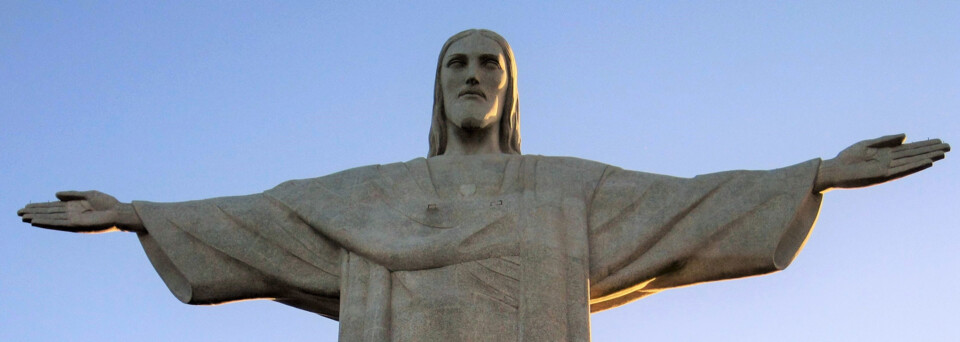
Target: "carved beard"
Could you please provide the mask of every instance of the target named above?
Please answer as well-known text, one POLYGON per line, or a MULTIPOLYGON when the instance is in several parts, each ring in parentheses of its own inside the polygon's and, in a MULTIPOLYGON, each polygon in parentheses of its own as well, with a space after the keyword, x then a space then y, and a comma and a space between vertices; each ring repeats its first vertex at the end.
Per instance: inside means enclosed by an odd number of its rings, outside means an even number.
POLYGON ((478 130, 482 128, 483 120, 472 116, 463 118, 459 125, 461 129, 472 131, 478 130))

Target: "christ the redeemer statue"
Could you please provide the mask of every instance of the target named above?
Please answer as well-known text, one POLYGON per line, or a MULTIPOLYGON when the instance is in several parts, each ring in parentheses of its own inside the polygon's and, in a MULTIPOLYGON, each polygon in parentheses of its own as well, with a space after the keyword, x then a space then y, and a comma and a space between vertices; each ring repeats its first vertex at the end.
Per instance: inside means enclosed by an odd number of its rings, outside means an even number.
POLYGON ((488 30, 469 30, 454 35, 443 46, 438 60, 429 156, 405 162, 361 167, 317 178, 289 181, 260 194, 176 203, 120 202, 105 193, 68 191, 56 194, 61 201, 28 205, 18 212, 24 221, 39 227, 75 232, 135 231, 154 267, 177 298, 188 304, 208 304, 264 297, 340 321, 340 341, 589 341, 589 313, 616 307, 669 288, 768 273, 786 268, 800 251, 818 214, 822 193, 831 189, 864 187, 899 178, 930 167, 950 149, 937 139, 905 144, 901 134, 856 143, 831 160, 815 159, 771 171, 733 171, 683 178, 638 172, 577 158, 521 155, 516 64, 511 48, 502 36, 488 30))

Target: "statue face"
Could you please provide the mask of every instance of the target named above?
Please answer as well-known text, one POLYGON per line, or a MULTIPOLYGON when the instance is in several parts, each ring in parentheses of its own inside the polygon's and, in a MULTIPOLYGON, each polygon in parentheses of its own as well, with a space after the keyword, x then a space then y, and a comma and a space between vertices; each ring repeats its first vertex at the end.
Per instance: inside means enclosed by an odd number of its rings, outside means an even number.
POLYGON ((494 126, 500 119, 508 81, 505 59, 501 48, 495 41, 478 34, 474 34, 463 38, 450 45, 442 61, 440 76, 444 110, 448 121, 461 129, 482 129, 494 126))

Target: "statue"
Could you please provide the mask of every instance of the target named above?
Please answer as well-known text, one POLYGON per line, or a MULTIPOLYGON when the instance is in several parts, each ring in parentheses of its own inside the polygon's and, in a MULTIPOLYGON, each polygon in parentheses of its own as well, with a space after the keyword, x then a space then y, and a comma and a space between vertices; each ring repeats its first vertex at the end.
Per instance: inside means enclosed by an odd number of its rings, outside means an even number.
POLYGON ((672 287, 775 272, 788 266, 799 251, 815 221, 823 193, 832 189, 864 187, 892 180, 926 169, 944 157, 950 146, 936 139, 904 144, 905 135, 892 135, 856 143, 829 160, 815 159, 771 171, 733 171, 683 178, 637 172, 576 158, 521 155, 516 67, 512 51, 503 37, 488 30, 468 30, 452 36, 442 47, 438 62, 428 158, 399 163, 361 167, 317 178, 289 181, 260 194, 176 203, 122 202, 96 191, 57 193, 58 202, 29 204, 17 214, 36 227, 75 232, 131 231, 137 234, 154 267, 177 298, 188 304, 207 304, 264 297, 340 321, 341 341, 453 341, 468 340, 589 341, 589 313, 619 306, 672 287))

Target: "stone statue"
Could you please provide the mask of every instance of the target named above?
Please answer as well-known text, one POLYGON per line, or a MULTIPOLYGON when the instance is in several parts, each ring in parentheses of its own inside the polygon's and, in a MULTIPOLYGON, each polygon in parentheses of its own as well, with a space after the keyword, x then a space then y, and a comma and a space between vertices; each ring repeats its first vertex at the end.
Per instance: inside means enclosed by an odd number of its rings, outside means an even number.
POLYGON ((105 232, 117 230, 136 232, 154 267, 177 298, 188 304, 206 304, 264 297, 340 321, 340 341, 589 341, 589 313, 619 306, 672 287, 775 272, 788 266, 799 251, 815 221, 823 193, 832 189, 866 187, 902 177, 930 167, 950 149, 938 139, 904 144, 905 135, 892 135, 856 143, 829 160, 815 159, 771 171, 733 171, 683 178, 637 172, 576 158, 521 155, 516 67, 512 50, 504 38, 488 30, 468 30, 454 35, 443 46, 438 60, 429 156, 401 163, 360 167, 317 178, 289 181, 263 193, 177 203, 121 202, 98 191, 57 193, 58 202, 29 204, 17 214, 36 227, 75 232, 105 232))

